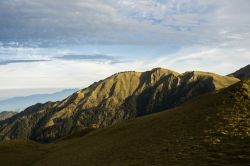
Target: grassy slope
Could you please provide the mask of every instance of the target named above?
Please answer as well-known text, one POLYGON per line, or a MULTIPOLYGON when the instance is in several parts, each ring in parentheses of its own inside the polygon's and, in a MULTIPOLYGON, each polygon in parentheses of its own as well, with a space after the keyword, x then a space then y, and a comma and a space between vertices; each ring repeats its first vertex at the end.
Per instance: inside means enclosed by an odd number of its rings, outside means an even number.
POLYGON ((124 72, 115 74, 110 77, 93 84, 87 88, 81 90, 62 101, 54 102, 48 102, 44 104, 37 104, 30 107, 9 119, 0 122, 0 140, 19 139, 29 139, 41 142, 50 142, 86 128, 103 128, 120 122, 129 119, 139 116, 168 109, 186 101, 193 97, 229 86, 239 81, 239 80, 233 77, 227 77, 218 75, 213 73, 193 71, 181 74, 165 69, 157 68, 150 71, 144 72, 124 72))
POLYGON ((238 83, 218 93, 205 95, 194 99, 188 102, 180 107, 159 113, 146 116, 115 125, 104 129, 100 129, 92 131, 85 131, 74 136, 58 142, 47 145, 41 145, 33 143, 26 143, 10 142, 7 144, 0 144, 0 163, 6 165, 10 161, 15 164, 20 165, 70 165, 110 165, 108 166, 124 165, 208 165, 246 165, 250 164, 250 83, 249 81, 244 84, 238 83))
POLYGON ((13 165, 17 165, 15 166, 22 165, 29 165, 43 156, 49 151, 49 149, 47 145, 42 145, 38 143, 30 141, 25 141, 22 140, 18 141, 4 141, 0 143, 0 165, 6 166, 13 165))

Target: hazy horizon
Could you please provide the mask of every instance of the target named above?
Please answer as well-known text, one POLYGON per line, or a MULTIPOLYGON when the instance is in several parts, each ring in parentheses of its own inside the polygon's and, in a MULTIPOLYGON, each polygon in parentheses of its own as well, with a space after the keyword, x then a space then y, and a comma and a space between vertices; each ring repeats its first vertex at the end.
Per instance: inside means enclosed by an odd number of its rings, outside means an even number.
POLYGON ((62 91, 68 89, 74 89, 73 87, 71 88, 46 88, 48 89, 44 88, 40 89, 39 88, 35 89, 30 88, 29 90, 29 88, 19 89, 0 89, 0 101, 1 101, 15 97, 21 97, 30 96, 36 94, 50 94, 62 91))

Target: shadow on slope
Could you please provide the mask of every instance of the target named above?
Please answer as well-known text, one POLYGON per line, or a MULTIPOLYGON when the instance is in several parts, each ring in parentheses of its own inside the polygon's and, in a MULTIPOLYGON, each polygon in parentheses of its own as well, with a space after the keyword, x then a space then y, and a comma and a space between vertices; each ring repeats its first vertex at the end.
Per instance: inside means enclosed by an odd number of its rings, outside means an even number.
MULTIPOLYGON (((89 132, 84 131, 81 133, 58 142, 45 145, 35 145, 38 147, 43 147, 47 150, 47 154, 41 156, 39 159, 35 157, 29 163, 33 165, 95 165, 109 165, 107 166, 126 165, 209 165, 248 165, 250 161, 250 81, 240 82, 228 88, 215 93, 212 93, 195 98, 179 107, 162 112, 134 119, 103 129, 99 129, 89 132)), ((20 165, 24 165, 28 163, 24 160, 30 156, 23 154, 23 161, 15 159, 15 152, 9 151, 5 155, 13 156, 12 162, 16 161, 20 165)), ((42 149, 29 147, 29 143, 25 148, 34 155, 36 153, 43 153, 42 149)), ((1 163, 7 163, 10 158, 5 158, 1 156, 1 163)), ((0 144, 0 149, 3 149, 4 144, 0 144)))

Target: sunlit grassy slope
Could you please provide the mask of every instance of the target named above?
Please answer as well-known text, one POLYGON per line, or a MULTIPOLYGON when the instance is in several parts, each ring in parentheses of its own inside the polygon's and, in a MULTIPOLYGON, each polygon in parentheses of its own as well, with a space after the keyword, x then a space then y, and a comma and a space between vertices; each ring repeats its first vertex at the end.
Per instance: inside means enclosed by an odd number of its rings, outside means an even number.
POLYGON ((44 165, 48 166, 53 165, 96 165, 118 166, 133 165, 226 165, 250 165, 250 81, 245 81, 244 83, 240 82, 226 89, 217 92, 197 97, 179 107, 162 112, 149 115, 124 122, 104 129, 86 130, 54 143, 43 145, 32 142, 7 142, 0 144, 0 161, 1 165, 44 165))
POLYGON ((227 87, 239 81, 237 78, 218 75, 213 73, 193 71, 180 74, 170 70, 159 68, 155 68, 150 71, 142 72, 124 72, 115 74, 73 94, 64 100, 56 102, 49 102, 42 104, 37 104, 30 107, 10 118, 0 122, 0 140, 19 139, 29 139, 41 142, 51 142, 87 128, 102 128, 122 122, 122 121, 172 108, 192 98, 200 95, 227 87))

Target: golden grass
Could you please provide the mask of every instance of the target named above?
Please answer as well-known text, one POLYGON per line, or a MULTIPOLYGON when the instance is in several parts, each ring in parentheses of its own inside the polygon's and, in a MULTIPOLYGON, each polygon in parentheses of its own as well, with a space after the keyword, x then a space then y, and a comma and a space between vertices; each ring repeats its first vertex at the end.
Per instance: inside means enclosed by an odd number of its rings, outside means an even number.
POLYGON ((0 144, 0 159, 1 165, 44 165, 48 166, 67 165, 105 166, 150 165, 215 165, 249 165, 250 161, 250 138, 249 134, 250 122, 250 80, 244 83, 240 82, 228 88, 215 93, 212 93, 195 98, 179 107, 174 108, 166 111, 138 118, 111 126, 104 129, 86 130, 57 142, 46 145, 27 142, 12 142, 0 144), (25 152, 21 153, 22 149, 25 152), (17 153, 20 156, 16 157, 17 153))

